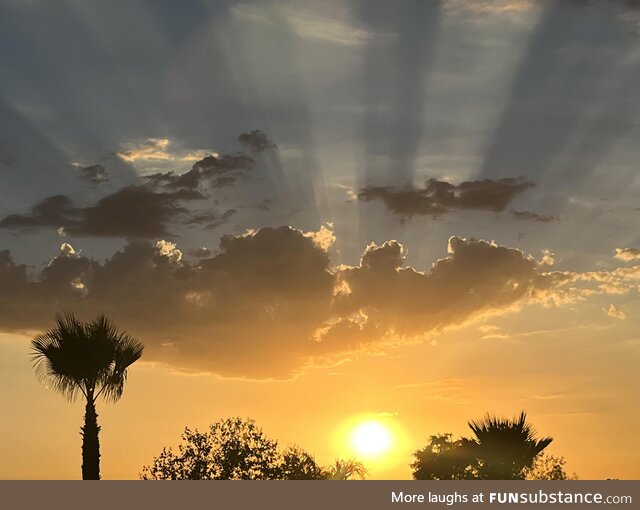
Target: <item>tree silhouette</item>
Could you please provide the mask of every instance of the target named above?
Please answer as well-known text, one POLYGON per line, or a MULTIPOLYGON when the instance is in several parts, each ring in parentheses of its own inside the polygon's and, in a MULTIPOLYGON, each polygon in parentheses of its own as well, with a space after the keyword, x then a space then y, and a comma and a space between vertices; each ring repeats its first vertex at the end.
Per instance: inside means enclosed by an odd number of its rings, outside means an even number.
POLYGON ((487 416, 480 420, 467 423, 475 436, 471 438, 463 438, 453 441, 451 434, 432 435, 427 446, 413 453, 416 460, 411 464, 414 479, 495 479, 499 480, 512 479, 522 479, 538 475, 543 479, 563 479, 542 477, 561 476, 562 464, 554 466, 552 461, 550 466, 538 464, 538 470, 533 467, 542 452, 552 441, 551 437, 537 439, 535 429, 526 422, 526 414, 522 412, 515 419, 509 419, 487 416))
POLYGON ((468 422, 475 437, 469 440, 476 458, 480 461, 479 478, 492 480, 521 479, 525 478, 525 469, 531 468, 536 457, 554 440, 549 436, 537 440, 535 429, 526 422, 526 414, 523 410, 515 419, 506 419, 488 415, 481 420, 468 422))
POLYGON ((534 480, 560 480, 577 479, 577 475, 575 473, 569 476, 566 472, 564 466, 566 462, 565 457, 558 457, 544 453, 542 453, 536 457, 532 466, 525 470, 525 479, 534 480))
POLYGON ((413 471, 413 478, 418 479, 445 480, 461 480, 478 478, 479 464, 472 452, 473 446, 465 439, 452 440, 452 433, 431 435, 427 445, 414 453, 415 460, 410 466, 413 471))
POLYGON ((171 448, 164 448, 159 457, 155 458, 151 465, 144 467, 141 477, 147 479, 202 480, 225 479, 270 479, 279 478, 280 457, 276 441, 266 437, 253 419, 227 418, 211 425, 208 431, 202 433, 185 428, 177 455, 171 448))
POLYGON ((327 467, 319 466, 313 456, 299 446, 292 446, 280 451, 276 441, 268 438, 252 419, 234 418, 227 418, 211 425, 208 431, 203 433, 186 428, 182 435, 182 442, 175 453, 172 448, 164 448, 151 464, 142 468, 141 478, 145 480, 196 480, 241 479, 318 480, 334 479, 345 480, 356 478, 365 478, 366 470, 362 464, 355 459, 345 460, 336 460, 334 465, 327 467))
POLYGON ((329 478, 329 473, 318 464, 313 456, 303 449, 297 446, 293 446, 286 449, 282 452, 281 468, 281 478, 288 480, 323 480, 329 478))
POLYGON ((333 480, 341 480, 364 479, 367 474, 367 470, 363 464, 355 459, 352 458, 347 460, 337 459, 334 464, 327 469, 327 478, 333 480))
POLYGON ((123 393, 128 367, 140 358, 143 352, 143 345, 132 337, 119 331, 115 325, 103 315, 88 323, 80 322, 71 312, 57 315, 55 327, 32 339, 32 361, 38 377, 49 384, 71 402, 80 392, 86 400, 84 424, 81 428, 82 441, 82 479, 100 480, 99 428, 97 421, 96 402, 99 397, 112 402, 119 400, 123 393))

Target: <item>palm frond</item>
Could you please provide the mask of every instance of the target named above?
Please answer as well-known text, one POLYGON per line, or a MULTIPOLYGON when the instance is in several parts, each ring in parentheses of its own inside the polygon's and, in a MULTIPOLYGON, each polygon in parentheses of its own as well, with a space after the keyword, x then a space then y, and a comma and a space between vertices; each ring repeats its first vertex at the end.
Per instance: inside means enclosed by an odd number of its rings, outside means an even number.
POLYGON ((31 359, 38 378, 42 383, 50 385, 68 399, 73 401, 79 390, 84 391, 84 380, 85 372, 80 361, 82 357, 82 346, 86 339, 86 331, 82 323, 70 312, 63 312, 56 317, 56 327, 46 331, 33 339, 31 359))
POLYGON ((512 419, 507 419, 489 415, 480 420, 472 420, 468 424, 475 437, 466 440, 471 447, 478 459, 482 459, 485 475, 492 477, 508 478, 521 476, 524 468, 529 468, 536 457, 554 440, 550 437, 537 438, 537 431, 526 420, 526 414, 524 411, 512 419))
POLYGON ((91 337, 97 342, 105 343, 113 347, 111 361, 106 370, 100 373, 98 381, 100 392, 105 400, 115 402, 122 396, 127 376, 127 368, 141 357, 144 349, 143 344, 129 335, 119 331, 115 324, 102 315, 88 325, 91 337))
POLYGON ((103 315, 88 323, 81 322, 70 312, 63 312, 56 317, 56 326, 33 339, 31 357, 37 376, 43 383, 48 384, 70 400, 74 400, 78 392, 95 399, 100 393, 106 400, 117 401, 122 395, 128 367, 142 356, 143 345, 128 335, 119 331, 116 325, 103 315))

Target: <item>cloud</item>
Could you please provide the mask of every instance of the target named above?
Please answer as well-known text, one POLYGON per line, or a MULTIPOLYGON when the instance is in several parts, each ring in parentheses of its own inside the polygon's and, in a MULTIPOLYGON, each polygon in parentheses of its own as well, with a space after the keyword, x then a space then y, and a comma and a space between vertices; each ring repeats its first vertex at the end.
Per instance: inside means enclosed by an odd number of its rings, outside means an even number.
POLYGON ((78 172, 81 178, 82 178, 93 183, 101 183, 107 181, 109 178, 107 170, 103 166, 99 164, 96 164, 78 168, 78 172))
POLYGON ((369 187, 362 189, 358 195, 359 199, 364 201, 381 200, 390 212, 403 216, 426 215, 438 216, 456 210, 485 210, 497 212, 503 211, 516 196, 534 186, 533 182, 520 178, 505 178, 497 180, 489 179, 474 181, 466 181, 456 185, 447 182, 429 178, 424 188, 407 187, 403 188, 397 188, 385 186, 379 187, 369 187))
POLYGON ((322 225, 318 231, 305 233, 304 236, 309 238, 313 241, 316 246, 325 251, 329 250, 329 249, 334 243, 336 239, 334 232, 330 229, 331 225, 326 226, 322 225))
POLYGON ((384 44, 392 38, 393 34, 375 31, 358 23, 346 9, 341 12, 334 12, 340 6, 334 5, 332 11, 325 14, 309 10, 301 9, 299 3, 292 7, 281 2, 277 6, 277 11, 274 11, 274 4, 265 2, 258 4, 245 3, 235 6, 232 11, 239 19, 270 26, 277 28, 280 17, 284 18, 292 32, 301 38, 315 42, 320 42, 349 47, 357 47, 375 44, 384 44))
POLYGON ((631 266, 620 267, 609 270, 591 271, 582 272, 560 271, 546 273, 547 280, 551 287, 556 289, 548 295, 551 301, 573 302, 584 299, 594 294, 613 295, 624 295, 634 291, 640 291, 640 264, 631 266))
POLYGON ((614 305, 612 303, 608 309, 604 309, 605 313, 610 317, 621 320, 623 320, 626 318, 626 314, 620 309, 614 305))
POLYGON ((393 35, 391 34, 376 32, 370 29, 350 23, 344 20, 300 13, 289 11, 286 15, 291 27, 296 34, 303 38, 345 46, 363 46, 367 44, 384 43, 393 35))
POLYGON ((211 251, 206 247, 203 246, 201 247, 191 251, 190 253, 193 257, 198 258, 209 258, 211 255, 211 251))
POLYGON ((204 198, 199 193, 189 191, 159 192, 153 191, 144 186, 129 186, 103 198, 94 205, 80 210, 82 218, 79 222, 66 226, 66 231, 72 234, 105 237, 122 237, 143 238, 164 236, 169 234, 167 225, 189 215, 187 209, 179 203, 183 201, 204 198))
POLYGON ((349 186, 337 183, 334 183, 331 187, 337 190, 339 190, 345 193, 347 200, 347 202, 352 202, 357 200, 358 196, 353 189, 349 186))
POLYGON ((157 173, 146 177, 151 184, 174 189, 195 189, 202 185, 207 185, 213 188, 219 188, 233 185, 240 179, 246 176, 248 172, 254 168, 255 162, 252 158, 241 153, 230 155, 210 155, 195 163, 189 172, 178 174, 173 172, 157 173))
POLYGON ((511 336, 507 334, 487 334, 482 337, 483 340, 507 340, 511 338, 511 336))
POLYGON ((503 14, 518 13, 522 11, 527 11, 542 3, 538 0, 476 0, 472 3, 465 0, 446 0, 444 4, 447 9, 454 12, 460 12, 469 11, 475 14, 493 13, 498 14, 503 14))
POLYGON ((191 217, 186 222, 187 225, 200 225, 209 230, 215 229, 229 221, 229 219, 237 213, 237 209, 227 209, 224 213, 220 214, 210 211, 208 211, 193 213, 191 217))
POLYGON ((176 244, 169 241, 163 240, 159 240, 156 244, 156 248, 159 254, 160 255, 166 257, 174 263, 179 263, 182 258, 182 252, 178 249, 176 244))
POLYGON ((71 244, 67 243, 62 243, 60 247, 61 254, 67 257, 74 257, 79 256, 79 253, 75 250, 71 244))
POLYGON ((27 265, 17 265, 13 260, 9 251, 8 250, 0 251, 0 281, 2 284, 3 291, 3 296, 6 295, 9 297, 9 293, 15 292, 21 289, 26 285, 27 281, 27 265))
POLYGON ((555 263, 555 254, 549 250, 545 249, 543 250, 542 251, 542 257, 538 263, 542 266, 553 266, 555 263))
POLYGON ((46 198, 32 208, 28 213, 23 215, 15 214, 7 216, 0 221, 0 228, 16 230, 27 230, 45 227, 52 227, 57 228, 76 221, 78 217, 78 211, 74 207, 70 198, 63 195, 57 195, 46 198))
POLYGON ((216 151, 208 149, 189 149, 185 148, 179 143, 177 147, 170 149, 169 147, 173 142, 168 138, 149 138, 142 143, 133 142, 122 144, 129 148, 117 152, 118 156, 125 161, 133 165, 143 175, 173 166, 183 168, 185 164, 191 164, 209 157, 219 158, 220 154, 216 151))
POLYGON ((260 153, 267 150, 272 150, 277 148, 277 145, 272 141, 260 130, 256 129, 239 135, 238 140, 241 144, 246 145, 253 153, 260 153))
POLYGON ((168 235, 168 224, 191 217, 188 211, 180 202, 204 198, 201 194, 195 191, 183 190, 168 192, 157 192, 142 185, 125 187, 101 199, 94 205, 87 207, 77 207, 67 196, 54 196, 45 199, 24 215, 10 215, 0 220, 0 227, 19 231, 49 227, 65 233, 83 236, 139 238, 160 237, 168 235))
POLYGON ((547 223, 559 220, 558 217, 549 215, 542 215, 537 213, 526 211, 519 211, 513 210, 509 212, 511 212, 512 216, 519 220, 523 220, 540 222, 547 223))
POLYGON ((131 241, 102 263, 90 259, 68 245, 39 273, 27 277, 26 266, 15 263, 8 252, 0 252, 0 329, 5 331, 36 330, 50 326, 53 315, 61 309, 72 309, 85 318, 103 312, 146 343, 149 360, 161 361, 184 370, 208 371, 226 376, 258 378, 286 378, 310 365, 344 360, 360 353, 379 352, 405 342, 416 342, 442 329, 514 309, 528 302, 551 302, 550 293, 571 292, 577 276, 554 273, 541 273, 537 261, 521 251, 480 240, 451 237, 447 255, 423 271, 406 265, 406 247, 394 240, 367 246, 358 265, 333 267, 327 250, 334 237, 328 226, 308 233, 287 226, 247 231, 241 235, 223 235, 216 253, 201 251, 195 259, 188 259, 175 243, 162 239, 156 242, 131 241))
MULTIPOLYGON (((189 171, 180 174, 172 171, 148 175, 141 178, 142 184, 130 185, 100 199, 95 205, 79 208, 68 196, 58 195, 46 198, 25 214, 11 214, 0 220, 0 228, 22 231, 34 229, 53 227, 60 233, 104 237, 156 238, 170 235, 168 225, 172 223, 201 224, 210 230, 228 221, 237 210, 231 208, 221 215, 208 211, 192 214, 182 202, 206 198, 200 191, 230 186, 247 177, 255 166, 255 160, 240 152, 233 154, 210 154, 196 161, 189 171)), ((176 159, 166 151, 169 139, 149 139, 142 146, 119 155, 125 159, 136 161, 140 159, 176 159), (157 155, 160 150, 166 155, 157 155)), ((99 164, 79 168, 79 176, 96 184, 108 180, 107 170, 99 164)), ((239 136, 256 151, 266 150, 266 146, 272 143, 258 129, 239 136)), ((181 161, 189 161, 198 154, 189 152, 181 161)))
POLYGON ((635 261, 640 259, 640 250, 633 248, 616 248, 616 252, 614 256, 617 259, 627 262, 635 261))
POLYGON ((176 158, 166 151, 170 143, 170 140, 166 138, 148 138, 147 140, 137 145, 132 144, 130 149, 117 152, 117 155, 126 161, 132 163, 141 160, 172 160, 176 158))
POLYGON ((369 244, 363 255, 359 266, 341 270, 337 276, 350 290, 336 297, 336 305, 345 317, 359 312, 368 318, 366 327, 406 337, 421 335, 449 326, 462 323, 474 317, 494 311, 507 309, 520 300, 534 297, 545 277, 537 272, 535 260, 516 249, 505 248, 485 241, 451 237, 448 248, 449 256, 434 263, 429 271, 423 272, 404 265, 406 250, 398 241, 389 241, 381 245, 369 244))

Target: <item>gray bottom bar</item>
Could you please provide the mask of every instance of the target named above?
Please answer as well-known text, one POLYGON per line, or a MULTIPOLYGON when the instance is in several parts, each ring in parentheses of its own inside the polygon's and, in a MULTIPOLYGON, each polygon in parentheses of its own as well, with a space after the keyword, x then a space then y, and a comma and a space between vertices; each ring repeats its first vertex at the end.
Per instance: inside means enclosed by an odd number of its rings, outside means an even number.
POLYGON ((200 508, 247 509, 361 509, 366 510, 412 508, 447 509, 470 508, 476 509, 493 508, 594 508, 603 505, 630 509, 640 508, 640 481, 617 481, 350 481, 346 482, 314 481, 148 481, 0 481, 2 496, 1 508, 13 509, 82 510, 168 510, 200 508))

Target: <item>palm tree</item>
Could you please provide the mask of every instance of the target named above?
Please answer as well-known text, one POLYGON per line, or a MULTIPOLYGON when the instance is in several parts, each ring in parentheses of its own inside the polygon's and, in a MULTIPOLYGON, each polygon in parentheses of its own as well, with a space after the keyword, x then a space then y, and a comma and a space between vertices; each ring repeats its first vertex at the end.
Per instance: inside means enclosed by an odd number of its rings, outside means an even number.
POLYGON ((350 480, 355 478, 364 480, 367 474, 367 470, 362 462, 352 458, 346 460, 336 459, 335 463, 327 468, 327 478, 331 480, 350 480))
POLYGON ((74 401, 79 392, 86 398, 84 425, 81 429, 82 441, 82 479, 100 480, 99 462, 100 458, 98 435, 100 430, 98 424, 95 403, 101 395, 105 400, 115 402, 122 396, 129 366, 141 357, 143 350, 143 345, 132 337, 118 330, 115 325, 103 315, 88 323, 80 322, 72 313, 68 312, 56 316, 56 327, 34 338, 32 342, 32 359, 36 373, 40 379, 46 381, 70 401, 74 401))
POLYGON ((488 415, 482 420, 468 422, 469 426, 476 437, 462 440, 468 446, 480 463, 479 478, 499 480, 524 478, 526 468, 531 468, 535 459, 552 441, 552 437, 536 438, 536 431, 526 420, 526 414, 523 410, 515 419, 507 419, 495 417, 488 415))

